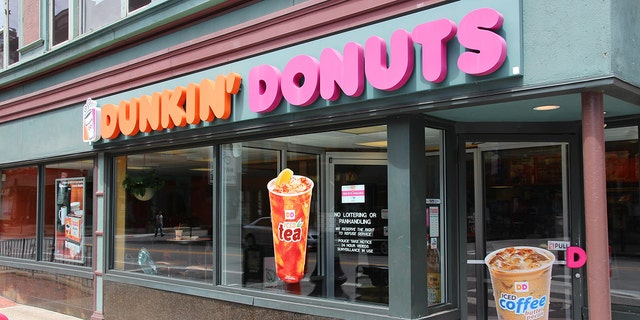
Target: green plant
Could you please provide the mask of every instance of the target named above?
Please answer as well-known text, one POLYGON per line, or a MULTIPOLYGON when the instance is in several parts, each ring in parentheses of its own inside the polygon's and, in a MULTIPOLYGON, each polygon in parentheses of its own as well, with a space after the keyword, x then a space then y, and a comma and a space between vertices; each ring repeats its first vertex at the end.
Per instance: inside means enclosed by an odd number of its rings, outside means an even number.
POLYGON ((127 174, 125 178, 122 183, 122 185, 126 191, 138 196, 143 197, 145 194, 148 188, 155 190, 159 189, 164 186, 165 181, 157 176, 156 172, 153 170, 132 174, 127 174))

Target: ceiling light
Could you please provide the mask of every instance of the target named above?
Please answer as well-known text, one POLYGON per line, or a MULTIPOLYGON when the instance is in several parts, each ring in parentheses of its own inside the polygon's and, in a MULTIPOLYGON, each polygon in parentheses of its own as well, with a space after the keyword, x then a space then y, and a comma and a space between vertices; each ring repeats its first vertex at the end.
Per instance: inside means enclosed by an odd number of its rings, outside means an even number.
POLYGON ((381 140, 383 141, 374 141, 370 142, 356 143, 356 145, 371 147, 383 148, 387 147, 387 141, 385 140, 381 140))
POLYGON ((132 166, 127 166, 127 170, 149 170, 154 169, 150 166, 136 166, 130 165, 132 166))
POLYGON ((386 125, 381 125, 377 126, 363 127, 350 129, 338 130, 339 131, 345 133, 355 134, 359 135, 360 134, 365 134, 382 132, 386 131, 386 125))
POLYGON ((542 106, 538 106, 533 108, 534 110, 539 111, 546 111, 558 109, 561 107, 557 105, 544 105, 542 106))

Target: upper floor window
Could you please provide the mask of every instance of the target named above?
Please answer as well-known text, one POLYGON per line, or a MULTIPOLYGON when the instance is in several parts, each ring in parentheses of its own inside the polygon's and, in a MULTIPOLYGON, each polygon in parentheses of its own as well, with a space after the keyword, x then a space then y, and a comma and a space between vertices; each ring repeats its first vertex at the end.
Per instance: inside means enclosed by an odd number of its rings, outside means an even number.
POLYGON ((51 42, 53 46, 57 45, 66 41, 69 39, 70 28, 69 27, 69 0, 52 0, 52 6, 51 4, 52 11, 51 42))
POLYGON ((92 32, 102 27, 112 23, 126 16, 131 12, 149 4, 152 0, 80 0, 78 5, 74 5, 77 0, 50 0, 51 41, 52 47, 75 37, 80 34, 92 32))
POLYGON ((152 1, 150 0, 82 0, 82 18, 82 32, 85 33, 90 32, 115 21, 125 16, 130 12, 134 11, 147 5, 152 1))
POLYGON ((0 26, 0 44, 1 42, 0 51, 1 55, 0 60, 0 67, 4 68, 4 67, 12 64, 18 61, 19 58, 18 53, 18 40, 19 40, 17 31, 18 29, 18 0, 2 0, 3 8, 2 23, 0 26))

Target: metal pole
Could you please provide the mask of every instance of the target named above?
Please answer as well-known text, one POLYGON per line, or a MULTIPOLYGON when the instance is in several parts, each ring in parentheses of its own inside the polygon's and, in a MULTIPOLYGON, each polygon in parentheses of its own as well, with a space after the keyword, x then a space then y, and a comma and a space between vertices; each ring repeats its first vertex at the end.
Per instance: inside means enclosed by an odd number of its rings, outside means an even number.
POLYGON ((604 131, 603 92, 582 92, 582 120, 585 212, 587 268, 588 301, 589 319, 611 319, 611 305, 609 271, 608 239, 607 216, 606 188, 605 153, 604 131))

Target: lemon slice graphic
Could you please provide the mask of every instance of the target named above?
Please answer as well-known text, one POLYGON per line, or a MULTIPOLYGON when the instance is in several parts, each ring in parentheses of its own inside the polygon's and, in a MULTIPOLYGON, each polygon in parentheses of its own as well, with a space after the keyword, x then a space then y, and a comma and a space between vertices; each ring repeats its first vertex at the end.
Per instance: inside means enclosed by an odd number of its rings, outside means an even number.
POLYGON ((293 171, 291 169, 287 168, 280 172, 275 182, 277 186, 281 186, 289 183, 293 175, 293 171))

